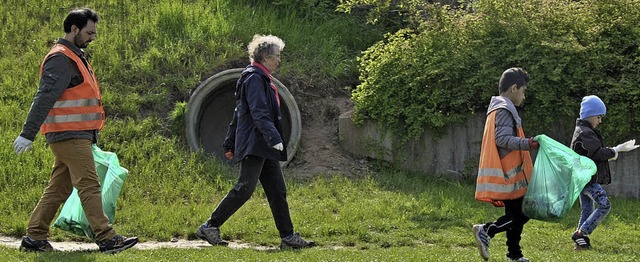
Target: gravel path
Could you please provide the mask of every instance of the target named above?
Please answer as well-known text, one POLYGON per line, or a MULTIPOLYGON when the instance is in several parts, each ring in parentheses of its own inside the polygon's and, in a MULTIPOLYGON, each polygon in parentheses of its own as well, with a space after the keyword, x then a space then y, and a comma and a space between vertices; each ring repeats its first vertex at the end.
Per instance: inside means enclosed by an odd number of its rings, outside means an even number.
MULTIPOLYGON (((206 241, 200 240, 191 240, 178 239, 168 242, 155 242, 157 241, 140 242, 133 247, 134 249, 144 250, 166 248, 196 248, 194 249, 212 247, 206 241)), ((75 242, 50 242, 53 247, 61 251, 98 251, 98 247, 95 243, 75 242)), ((245 243, 235 242, 229 242, 229 248, 236 249, 242 249, 249 248, 259 250, 277 250, 279 247, 265 246, 258 246, 245 243)), ((16 238, 2 235, 0 235, 0 245, 6 246, 14 248, 19 248, 21 240, 16 238)))

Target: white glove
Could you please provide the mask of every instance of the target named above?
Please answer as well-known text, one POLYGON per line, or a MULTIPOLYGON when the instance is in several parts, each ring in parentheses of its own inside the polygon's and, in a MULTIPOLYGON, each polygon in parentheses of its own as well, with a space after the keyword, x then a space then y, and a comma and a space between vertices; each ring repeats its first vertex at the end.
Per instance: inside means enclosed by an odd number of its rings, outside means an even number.
POLYGON ((15 150, 17 154, 21 154, 26 151, 30 149, 33 142, 21 136, 18 136, 15 140, 13 144, 15 150))
POLYGON ((613 161, 617 160, 617 159, 619 155, 619 153, 614 149, 615 154, 614 157, 611 158, 607 160, 609 161, 613 161))
POLYGON ((635 138, 624 143, 618 145, 613 149, 617 152, 627 152, 635 149, 639 147, 640 145, 635 145, 635 138))
POLYGON ((281 151, 283 150, 283 144, 281 143, 279 143, 275 145, 274 144, 273 148, 278 150, 281 151))

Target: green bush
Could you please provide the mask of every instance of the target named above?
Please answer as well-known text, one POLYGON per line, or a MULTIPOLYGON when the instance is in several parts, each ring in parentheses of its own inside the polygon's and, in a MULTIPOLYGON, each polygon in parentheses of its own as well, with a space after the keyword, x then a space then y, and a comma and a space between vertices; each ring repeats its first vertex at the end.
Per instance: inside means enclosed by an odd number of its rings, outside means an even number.
POLYGON ((427 5, 428 18, 415 30, 405 29, 389 35, 363 53, 359 59, 362 82, 351 95, 355 105, 354 119, 358 122, 368 118, 382 122, 392 131, 397 132, 405 138, 416 137, 426 130, 441 133, 445 125, 466 120, 472 113, 484 113, 491 96, 498 95, 497 84, 500 74, 507 68, 517 66, 525 68, 531 77, 522 114, 528 133, 547 133, 553 128, 560 126, 571 130, 578 115, 581 98, 594 93, 604 100, 608 107, 607 121, 601 126, 608 141, 621 140, 639 132, 640 117, 637 113, 640 91, 637 87, 640 82, 640 51, 637 40, 640 36, 640 2, 632 0, 561 2, 548 0, 494 1, 477 1, 476 5, 466 10, 437 5, 427 5))

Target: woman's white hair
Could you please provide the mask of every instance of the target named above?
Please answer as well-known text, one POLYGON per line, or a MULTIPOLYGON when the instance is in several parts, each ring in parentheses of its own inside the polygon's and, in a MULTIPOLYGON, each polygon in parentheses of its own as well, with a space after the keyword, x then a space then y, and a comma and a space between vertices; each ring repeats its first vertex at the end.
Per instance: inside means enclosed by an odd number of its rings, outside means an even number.
POLYGON ((276 51, 282 51, 285 45, 284 41, 278 37, 271 35, 254 35, 253 40, 247 45, 248 52, 251 62, 263 62, 265 58, 269 55, 275 54, 276 51))

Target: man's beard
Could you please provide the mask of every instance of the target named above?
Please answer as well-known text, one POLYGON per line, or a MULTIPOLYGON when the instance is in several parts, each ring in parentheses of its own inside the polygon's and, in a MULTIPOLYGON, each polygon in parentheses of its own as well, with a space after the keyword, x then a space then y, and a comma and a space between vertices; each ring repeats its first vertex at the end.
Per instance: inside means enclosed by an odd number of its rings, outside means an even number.
POLYGON ((80 48, 85 48, 87 47, 89 42, 88 41, 83 43, 79 43, 77 34, 74 38, 74 44, 80 48))

